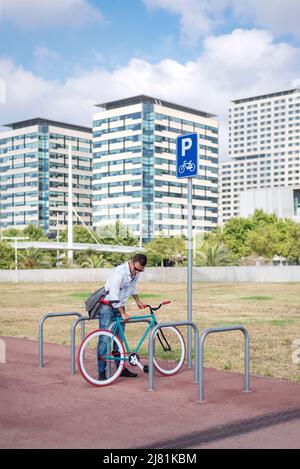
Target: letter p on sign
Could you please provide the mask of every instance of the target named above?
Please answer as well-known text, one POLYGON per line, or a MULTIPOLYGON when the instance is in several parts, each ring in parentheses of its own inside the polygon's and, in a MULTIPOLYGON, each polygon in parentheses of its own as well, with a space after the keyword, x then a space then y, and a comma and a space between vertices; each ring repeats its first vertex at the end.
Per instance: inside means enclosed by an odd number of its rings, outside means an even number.
POLYGON ((186 151, 189 151, 192 147, 193 142, 191 138, 189 137, 185 138, 183 138, 181 142, 182 146, 182 152, 181 150, 182 157, 185 157, 186 151))

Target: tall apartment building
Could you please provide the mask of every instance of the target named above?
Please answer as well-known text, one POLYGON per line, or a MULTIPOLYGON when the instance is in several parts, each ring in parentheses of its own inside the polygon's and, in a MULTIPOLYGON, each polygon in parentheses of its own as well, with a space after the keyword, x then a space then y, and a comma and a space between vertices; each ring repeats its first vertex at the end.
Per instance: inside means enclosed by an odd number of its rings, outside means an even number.
POLYGON ((300 88, 233 101, 229 110, 229 155, 232 160, 220 163, 219 208, 219 221, 221 225, 232 217, 240 215, 240 194, 244 191, 256 189, 295 186, 299 185, 300 155, 300 88))
POLYGON ((108 224, 113 224, 119 220, 137 236, 142 236, 144 242, 156 236, 175 236, 187 233, 187 183, 176 179, 176 136, 196 131, 199 135, 200 157, 199 177, 193 179, 193 219, 194 229, 210 231, 217 226, 218 157, 218 124, 213 115, 202 111, 141 95, 98 105, 102 110, 94 115, 93 126, 93 224, 95 228, 108 224))
POLYGON ((73 183, 73 206, 87 225, 92 225, 92 132, 89 128, 38 118, 7 124, 8 130, 0 133, 0 220, 2 229, 13 227, 22 229, 31 224, 39 225, 48 233, 63 229, 67 226, 68 203, 68 150, 70 144, 72 149, 73 183))

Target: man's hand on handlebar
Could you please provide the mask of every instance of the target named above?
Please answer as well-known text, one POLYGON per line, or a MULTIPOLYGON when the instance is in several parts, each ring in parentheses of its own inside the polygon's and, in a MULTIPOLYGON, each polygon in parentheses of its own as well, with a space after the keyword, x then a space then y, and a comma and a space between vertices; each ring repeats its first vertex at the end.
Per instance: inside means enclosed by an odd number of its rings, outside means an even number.
POLYGON ((144 309, 148 306, 144 304, 138 295, 133 295, 133 297, 139 309, 144 309))
POLYGON ((121 305, 118 309, 120 314, 121 314, 122 318, 124 321, 128 321, 130 318, 130 317, 126 312, 124 307, 122 306, 121 305))
POLYGON ((128 321, 130 318, 130 316, 125 312, 123 313, 121 313, 122 318, 124 321, 128 321))

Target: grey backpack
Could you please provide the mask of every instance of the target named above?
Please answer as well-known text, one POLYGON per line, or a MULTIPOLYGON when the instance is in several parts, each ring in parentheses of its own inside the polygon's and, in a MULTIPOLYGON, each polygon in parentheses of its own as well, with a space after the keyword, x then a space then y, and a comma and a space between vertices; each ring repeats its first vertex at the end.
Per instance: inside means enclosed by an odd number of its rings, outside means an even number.
POLYGON ((85 302, 86 310, 88 313, 90 319, 94 319, 98 317, 100 305, 100 299, 105 296, 107 292, 104 287, 103 287, 91 294, 91 295, 85 302))

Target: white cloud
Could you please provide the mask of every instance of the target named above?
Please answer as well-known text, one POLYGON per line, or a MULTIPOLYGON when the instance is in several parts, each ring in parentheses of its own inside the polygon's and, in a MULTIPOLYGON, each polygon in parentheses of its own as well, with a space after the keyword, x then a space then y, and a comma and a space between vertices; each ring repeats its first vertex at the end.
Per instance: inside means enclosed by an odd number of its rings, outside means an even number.
POLYGON ((220 24, 225 24, 226 20, 226 13, 230 12, 235 20, 240 22, 241 25, 250 24, 254 27, 261 27, 265 29, 269 29, 274 35, 291 34, 300 39, 299 17, 300 15, 300 4, 299 0, 142 0, 148 8, 159 8, 167 10, 180 16, 180 27, 182 36, 185 41, 196 44, 199 38, 204 37, 210 32, 214 32, 220 24))
POLYGON ((211 36, 204 41, 202 54, 196 60, 183 63, 168 59, 152 64, 145 60, 134 58, 125 66, 111 71, 106 70, 103 65, 90 71, 81 71, 79 76, 70 77, 63 83, 43 79, 6 59, 0 61, 0 75, 7 84, 7 104, 1 107, 6 117, 2 116, 1 121, 10 121, 39 116, 91 126, 92 114, 95 110, 94 104, 139 94, 148 94, 152 96, 218 114, 221 124, 221 154, 226 156, 227 122, 228 107, 230 100, 289 88, 300 76, 299 49, 285 43, 275 43, 271 34, 265 31, 249 30, 235 30, 230 34, 217 37, 211 36))
POLYGON ((57 26, 67 25, 69 27, 80 27, 93 22, 101 22, 104 18, 100 10, 92 6, 88 0, 2 0, 2 17, 4 21, 8 20, 20 27, 37 29, 46 27, 50 29, 57 26))
POLYGON ((105 58, 104 57, 103 53, 95 49, 92 49, 91 54, 95 62, 96 61, 98 63, 103 63, 105 58))
POLYGON ((2 79, 0 79, 0 104, 3 103, 5 103, 6 99, 6 90, 5 81, 2 79))
POLYGON ((299 0, 246 0, 242 1, 238 0, 228 0, 229 3, 233 1, 234 10, 237 18, 238 17, 252 20, 257 26, 270 29, 275 35, 290 34, 300 38, 299 18, 300 14, 300 4, 299 0))
POLYGON ((189 43, 195 43, 201 37, 203 37, 210 33, 213 28, 215 21, 213 17, 209 0, 144 0, 144 2, 148 8, 152 9, 159 8, 165 9, 180 16, 180 22, 181 32, 183 40, 189 43))
POLYGON ((40 46, 36 46, 33 51, 33 55, 38 59, 46 59, 55 60, 61 57, 60 53, 49 48, 43 45, 38 45, 40 46))

